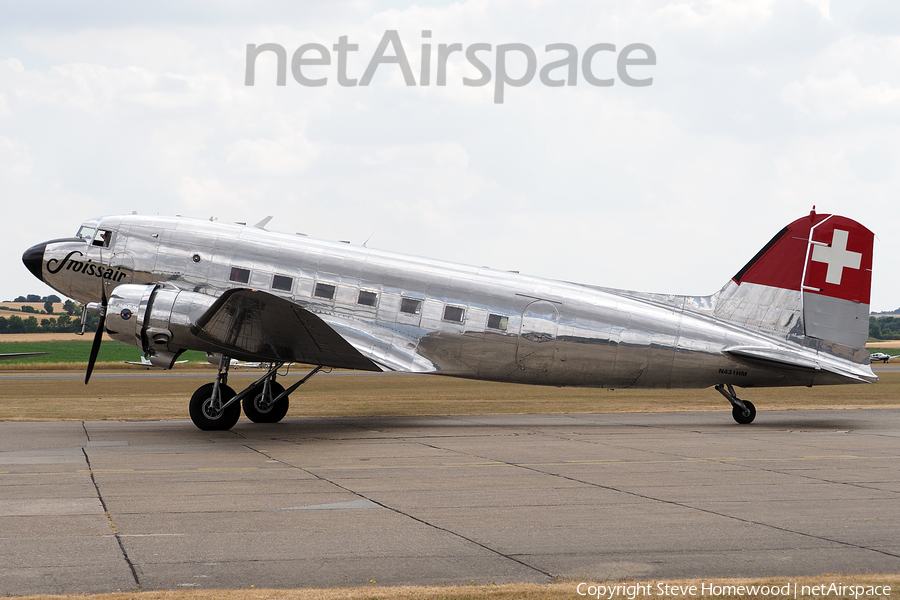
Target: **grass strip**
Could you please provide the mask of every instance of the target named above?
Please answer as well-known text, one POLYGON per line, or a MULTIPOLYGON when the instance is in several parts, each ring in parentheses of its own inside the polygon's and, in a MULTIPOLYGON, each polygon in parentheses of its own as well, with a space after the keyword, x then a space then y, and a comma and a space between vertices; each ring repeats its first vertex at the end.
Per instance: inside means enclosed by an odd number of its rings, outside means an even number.
POLYGON ((586 591, 589 585, 602 586, 604 593, 601 597, 616 600, 633 600, 649 598, 692 599, 794 598, 794 588, 798 599, 825 598, 829 600, 872 598, 888 598, 896 595, 900 589, 900 576, 896 575, 827 575, 790 578, 717 578, 709 579, 590 581, 571 580, 552 584, 537 584, 519 583, 491 585, 445 586, 409 586, 383 587, 374 582, 370 585, 355 588, 299 589, 267 589, 251 587, 237 590, 189 590, 116 593, 91 595, 37 596, 19 596, 20 600, 498 600, 570 600, 589 597, 578 593, 579 583, 585 583, 581 591, 586 591), (744 589, 769 589, 778 588, 779 594, 743 593, 727 593, 744 589), (866 590, 883 591, 886 585, 890 588, 889 594, 866 594, 866 590), (831 585, 850 588, 835 594, 831 585), (636 592, 639 586, 650 590, 650 594, 636 592), (702 593, 705 585, 707 590, 723 592, 718 594, 702 593), (780 594, 789 585, 789 595, 780 594), (693 587, 697 593, 691 593, 693 587))
MULTIPOLYGON (((88 333, 83 341, 29 342, 0 342, 0 354, 7 354, 31 352, 48 352, 46 356, 26 357, 3 361, 4 370, 23 365, 39 365, 51 363, 86 363, 92 343, 93 335, 88 333)), ((114 341, 104 341, 100 346, 98 357, 98 363, 121 363, 140 360, 141 351, 135 347, 114 341)), ((206 353, 195 351, 188 351, 179 360, 188 360, 194 362, 206 362, 206 353)))
MULTIPOLYGON (((427 375, 421 374, 318 374, 291 395, 289 417, 425 416, 429 415, 653 412, 731 410, 726 401, 713 389, 693 390, 612 390, 534 386, 477 381, 427 375)), ((134 367, 136 377, 97 377, 123 373, 98 369, 87 387, 69 371, 4 371, 0 377, 0 420, 98 420, 187 418, 189 398, 198 387, 213 380, 214 369, 174 370, 179 376, 134 367)), ((900 408, 900 371, 881 371, 879 383, 835 386, 740 389, 740 397, 752 401, 759 411, 828 408, 900 408)), ((263 373, 252 370, 230 376, 230 384, 238 391, 263 373)), ((280 380, 286 387, 301 377, 304 371, 300 368, 280 380)))

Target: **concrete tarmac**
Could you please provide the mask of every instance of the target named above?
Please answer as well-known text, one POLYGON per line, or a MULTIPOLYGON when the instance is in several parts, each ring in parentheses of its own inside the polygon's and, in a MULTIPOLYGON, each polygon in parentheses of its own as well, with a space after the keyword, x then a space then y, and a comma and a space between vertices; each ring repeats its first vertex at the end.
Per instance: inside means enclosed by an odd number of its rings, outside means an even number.
POLYGON ((188 421, 0 422, 0 594, 83 593, 144 589, 352 586, 364 585, 550 582, 557 578, 648 578, 817 575, 828 573, 900 573, 900 410, 761 411, 754 425, 738 426, 727 412, 570 415, 525 415, 315 419, 289 418, 279 425, 255 425, 243 419, 231 432, 200 432, 188 421))

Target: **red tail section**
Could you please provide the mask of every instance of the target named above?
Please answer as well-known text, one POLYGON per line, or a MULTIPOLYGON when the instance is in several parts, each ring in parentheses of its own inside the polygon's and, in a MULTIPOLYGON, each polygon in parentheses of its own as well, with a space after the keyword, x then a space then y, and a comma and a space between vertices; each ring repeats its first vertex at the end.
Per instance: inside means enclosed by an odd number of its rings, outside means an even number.
POLYGON ((809 216, 796 220, 777 234, 733 279, 739 285, 746 282, 815 294, 868 305, 870 296, 874 234, 861 224, 845 217, 812 212, 809 216))
POLYGON ((802 315, 802 331, 805 336, 862 349, 867 338, 874 238, 874 234, 861 224, 843 216, 818 214, 813 211, 806 217, 796 220, 781 231, 732 279, 739 289, 734 293, 726 310, 731 311, 732 319, 769 329, 794 333, 797 321, 791 315, 802 315))

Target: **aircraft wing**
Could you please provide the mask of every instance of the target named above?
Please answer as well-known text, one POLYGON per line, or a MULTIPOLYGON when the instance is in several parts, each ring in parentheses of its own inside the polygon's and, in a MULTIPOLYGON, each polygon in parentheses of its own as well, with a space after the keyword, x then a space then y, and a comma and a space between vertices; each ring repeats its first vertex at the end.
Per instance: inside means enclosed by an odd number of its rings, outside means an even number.
POLYGON ((0 354, 0 360, 7 360, 26 357, 35 356, 46 355, 51 353, 45 352, 32 352, 28 353, 18 353, 0 354))
POLYGON ((329 317, 330 324, 319 316, 289 301, 267 293, 245 289, 233 289, 225 292, 191 327, 192 333, 200 339, 215 346, 224 354, 245 360, 272 362, 295 362, 370 371, 387 370, 391 368, 376 360, 377 356, 350 333, 351 327, 338 325, 329 317))

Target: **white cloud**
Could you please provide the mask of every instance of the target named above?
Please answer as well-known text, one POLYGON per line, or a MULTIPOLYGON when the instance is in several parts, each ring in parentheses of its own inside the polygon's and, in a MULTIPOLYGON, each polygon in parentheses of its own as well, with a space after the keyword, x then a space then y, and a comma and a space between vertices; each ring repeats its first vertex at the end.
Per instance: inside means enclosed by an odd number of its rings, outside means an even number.
POLYGON ((11 187, 17 182, 21 183, 29 178, 32 172, 33 166, 33 160, 23 145, 5 137, 0 137, 0 181, 3 181, 7 186, 11 187))
POLYGON ((303 136, 293 136, 274 140, 268 139, 242 139, 228 145, 225 163, 240 171, 263 175, 281 175, 298 174, 306 171, 312 161, 318 153, 314 145, 309 143, 303 136))
POLYGON ((803 82, 794 82, 786 86, 782 95, 785 102, 807 115, 813 115, 825 119, 838 119, 853 115, 869 113, 900 115, 900 87, 893 87, 885 82, 879 82, 869 85, 863 85, 855 74, 849 71, 843 71, 827 79, 809 75, 803 82))

